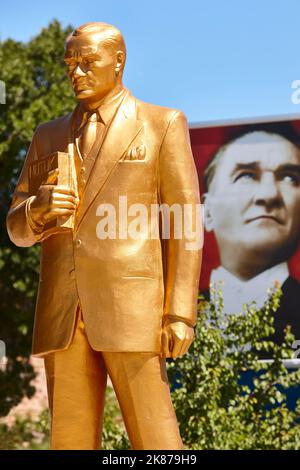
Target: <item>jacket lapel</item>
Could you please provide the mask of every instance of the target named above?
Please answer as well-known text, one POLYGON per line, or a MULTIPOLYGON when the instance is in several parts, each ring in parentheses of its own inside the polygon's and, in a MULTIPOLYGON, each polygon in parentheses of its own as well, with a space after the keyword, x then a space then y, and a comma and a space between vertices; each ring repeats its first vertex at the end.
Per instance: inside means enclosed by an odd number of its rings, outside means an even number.
POLYGON ((87 211, 102 188, 111 173, 131 143, 143 127, 143 122, 136 118, 136 103, 132 95, 128 92, 120 106, 105 136, 100 150, 95 162, 89 178, 76 216, 75 231, 78 229, 87 211))

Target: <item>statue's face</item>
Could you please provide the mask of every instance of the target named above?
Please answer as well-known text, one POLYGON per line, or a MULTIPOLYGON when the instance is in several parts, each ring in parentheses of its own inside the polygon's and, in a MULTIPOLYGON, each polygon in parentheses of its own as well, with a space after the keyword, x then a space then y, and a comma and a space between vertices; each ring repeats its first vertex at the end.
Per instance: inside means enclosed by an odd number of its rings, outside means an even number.
POLYGON ((85 34, 73 37, 67 42, 64 60, 68 68, 68 73, 77 99, 91 103, 99 101, 116 86, 117 82, 116 64, 117 62, 117 52, 101 43, 101 35, 97 34, 85 34))

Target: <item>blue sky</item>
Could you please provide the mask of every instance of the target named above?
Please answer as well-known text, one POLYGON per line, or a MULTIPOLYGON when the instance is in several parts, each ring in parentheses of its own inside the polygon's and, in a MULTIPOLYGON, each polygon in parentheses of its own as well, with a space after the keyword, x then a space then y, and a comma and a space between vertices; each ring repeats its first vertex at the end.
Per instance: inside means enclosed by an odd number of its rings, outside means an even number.
POLYGON ((51 2, 14 0, 1 3, 0 36, 2 40, 10 37, 24 42, 35 35, 55 17, 65 26, 70 23, 75 26, 90 21, 104 21, 116 25, 124 34, 128 51, 128 58, 124 82, 138 98, 154 103, 181 109, 185 112, 190 122, 233 119, 271 115, 300 114, 300 106, 291 102, 291 83, 300 77, 299 31, 300 0, 153 0, 149 1, 141 0, 88 0, 55 0, 51 2))

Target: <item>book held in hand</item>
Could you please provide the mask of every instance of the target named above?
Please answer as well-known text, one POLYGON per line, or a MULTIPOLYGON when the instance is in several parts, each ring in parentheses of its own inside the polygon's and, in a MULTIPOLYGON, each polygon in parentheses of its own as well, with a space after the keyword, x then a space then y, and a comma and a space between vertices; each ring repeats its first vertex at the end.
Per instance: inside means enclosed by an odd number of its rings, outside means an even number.
MULTIPOLYGON (((39 188, 42 184, 46 182, 49 172, 56 169, 59 170, 56 184, 66 186, 74 190, 77 196, 77 181, 75 165, 73 155, 63 152, 56 152, 46 157, 36 160, 30 164, 28 171, 29 189, 29 196, 36 195, 39 188)), ((61 216, 51 222, 46 224, 45 230, 52 230, 58 227, 69 229, 74 229, 75 213, 71 216, 61 216)))

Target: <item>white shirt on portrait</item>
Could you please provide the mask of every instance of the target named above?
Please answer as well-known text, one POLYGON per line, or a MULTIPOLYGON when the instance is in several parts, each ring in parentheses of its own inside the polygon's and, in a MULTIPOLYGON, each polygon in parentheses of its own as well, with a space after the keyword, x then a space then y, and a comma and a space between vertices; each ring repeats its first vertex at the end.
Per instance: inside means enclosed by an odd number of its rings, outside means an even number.
POLYGON ((271 268, 266 270, 249 280, 243 281, 239 279, 223 267, 221 266, 212 271, 210 281, 210 298, 212 299, 215 294, 212 293, 212 288, 221 290, 222 292, 224 305, 224 312, 229 313, 240 313, 243 308, 243 304, 251 304, 254 300, 257 308, 262 308, 264 304, 268 299, 268 289, 274 288, 276 284, 282 286, 283 284, 289 276, 288 264, 285 261, 271 268))

